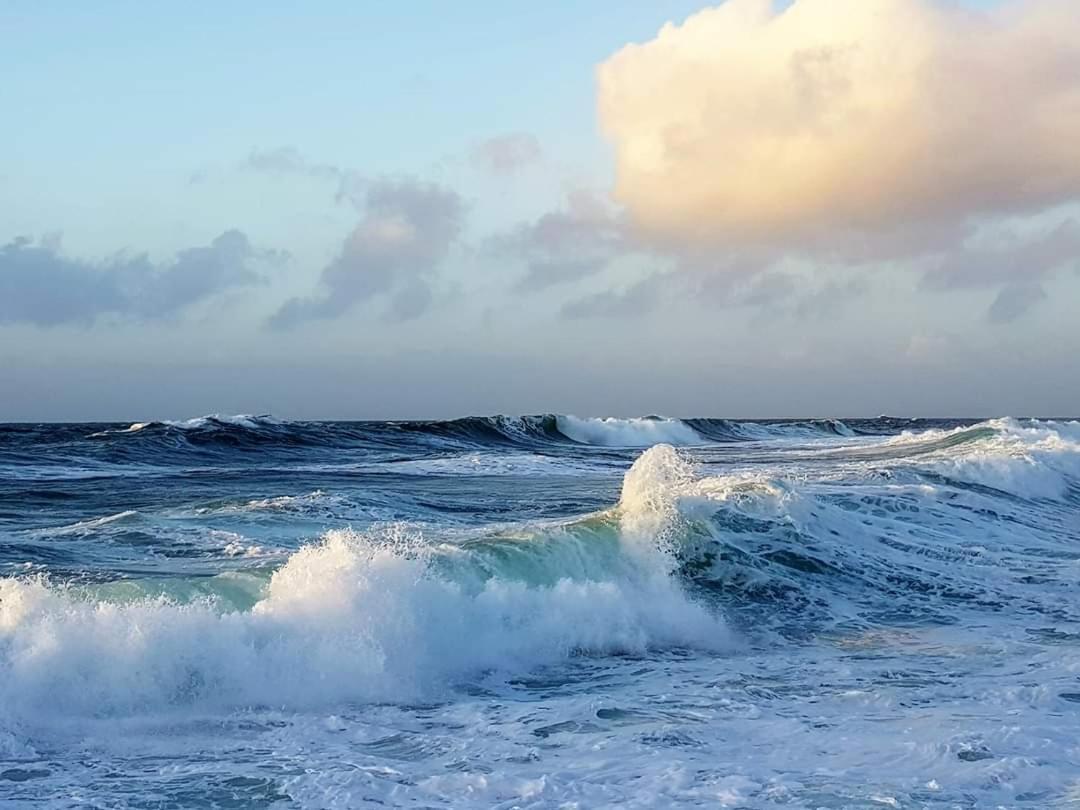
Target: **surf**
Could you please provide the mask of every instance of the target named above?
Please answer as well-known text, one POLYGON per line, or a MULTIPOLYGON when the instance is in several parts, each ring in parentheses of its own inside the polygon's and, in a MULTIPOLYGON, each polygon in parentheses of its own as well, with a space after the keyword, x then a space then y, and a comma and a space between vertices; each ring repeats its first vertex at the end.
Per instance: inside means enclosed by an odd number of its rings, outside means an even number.
POLYGON ((260 584, 258 575, 222 574, 210 586, 153 593, 161 584, 116 583, 97 586, 57 585, 42 577, 0 579, 0 703, 23 720, 39 714, 115 715, 196 705, 219 707, 282 704, 297 709, 339 701, 413 701, 438 696, 464 679, 484 674, 516 674, 577 655, 642 654, 649 649, 683 647, 722 652, 731 642, 722 617, 689 596, 674 574, 676 567, 662 527, 671 517, 662 500, 643 493, 641 469, 628 482, 623 501, 615 511, 516 537, 507 533, 456 544, 434 542, 413 526, 389 525, 367 531, 333 530, 293 554, 260 584))
MULTIPOLYGON (((713 652, 732 648, 732 625, 752 635, 756 627, 787 636, 893 623, 901 608, 910 623, 949 624, 965 611, 997 610, 1011 601, 1036 614, 1058 610, 1055 590, 1024 578, 1056 571, 1070 558, 1056 558, 1055 521, 1077 489, 1077 424, 998 421, 943 432, 866 440, 877 454, 868 460, 855 451, 835 466, 839 476, 810 479, 751 470, 717 473, 684 450, 662 443, 642 452, 625 474, 618 503, 590 515, 453 532, 405 522, 332 530, 278 562, 252 553, 253 567, 193 580, 125 580, 92 584, 54 582, 41 575, 0 579, 0 705, 22 712, 123 713, 193 704, 310 706, 325 701, 410 701, 442 693, 478 673, 517 674, 576 655, 611 655, 683 646, 713 652)), ((113 529, 136 516, 131 510, 62 528, 73 536, 113 529)), ((238 511, 290 512, 297 499, 246 501, 238 511)), ((259 548, 231 541, 230 548, 259 548)))

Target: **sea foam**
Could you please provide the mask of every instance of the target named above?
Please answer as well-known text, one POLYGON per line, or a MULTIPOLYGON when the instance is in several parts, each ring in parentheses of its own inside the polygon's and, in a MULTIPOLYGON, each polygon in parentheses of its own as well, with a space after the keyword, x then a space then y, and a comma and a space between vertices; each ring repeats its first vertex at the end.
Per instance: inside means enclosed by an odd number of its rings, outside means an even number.
POLYGON ((92 591, 54 586, 42 579, 0 579, 0 706, 24 719, 30 714, 125 714, 187 705, 308 707, 334 701, 408 701, 434 696, 464 679, 488 673, 517 673, 579 653, 643 652, 648 649, 683 645, 718 651, 730 644, 724 624, 715 614, 687 596, 675 578, 663 537, 672 514, 663 494, 677 461, 658 462, 647 454, 629 479, 618 521, 616 558, 603 577, 583 577, 569 556, 543 552, 552 577, 541 585, 471 558, 474 552, 456 548, 457 561, 408 526, 386 526, 366 532, 333 529, 319 542, 297 551, 275 572, 253 608, 239 611, 211 598, 181 604, 159 596, 120 602, 95 598, 92 591), (455 568, 487 571, 486 576, 455 575, 455 568))

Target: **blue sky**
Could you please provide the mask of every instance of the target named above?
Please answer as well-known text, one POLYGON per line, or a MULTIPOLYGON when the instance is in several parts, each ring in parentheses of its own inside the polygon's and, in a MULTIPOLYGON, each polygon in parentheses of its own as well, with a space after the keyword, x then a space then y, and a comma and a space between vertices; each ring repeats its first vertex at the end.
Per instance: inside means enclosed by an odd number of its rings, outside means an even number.
POLYGON ((779 4, 764 17, 759 0, 733 0, 748 16, 701 14, 701 2, 599 2, 544 5, 283 3, 175 6, 8 2, 0 10, 0 98, 9 124, 0 129, 0 307, 0 419, 144 419, 230 411, 312 418, 435 417, 494 412, 660 413, 725 416, 1073 413, 1080 395, 1074 355, 1080 344, 1076 159, 1063 147, 1076 133, 1077 73, 1038 73, 1021 54, 1049 30, 1048 64, 1080 65, 1055 0, 949 5, 928 0, 870 0, 882 14, 861 19, 821 0, 779 4), (793 143, 786 133, 852 110, 802 94, 794 125, 786 78, 777 86, 774 67, 806 53, 872 52, 890 26, 921 20, 885 66, 852 60, 829 63, 859 95, 854 124, 793 143), (900 91, 911 78, 959 88, 924 106, 900 91), (1026 129, 979 82, 1028 98, 1026 129), (863 186, 829 169, 848 153, 863 186), (923 123, 886 139, 900 117, 923 123), (672 133, 688 133, 693 143, 676 152, 672 133), (998 121, 988 137, 968 124, 998 121))

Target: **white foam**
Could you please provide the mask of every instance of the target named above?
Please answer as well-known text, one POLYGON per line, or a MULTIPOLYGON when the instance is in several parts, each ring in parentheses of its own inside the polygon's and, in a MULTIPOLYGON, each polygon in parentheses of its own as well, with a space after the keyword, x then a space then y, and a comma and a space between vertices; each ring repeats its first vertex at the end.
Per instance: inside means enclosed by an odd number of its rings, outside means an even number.
MULTIPOLYGON (((284 423, 269 415, 235 414, 208 414, 208 415, 182 420, 168 420, 139 422, 131 424, 128 428, 114 432, 125 433, 135 433, 157 424, 164 425, 182 430, 190 430, 206 428, 221 424, 225 424, 254 430, 263 425, 279 425, 284 423)), ((111 431, 98 432, 91 436, 101 436, 108 435, 111 431)))
POLYGON ((133 510, 126 510, 115 514, 77 522, 73 524, 39 531, 54 535, 69 534, 79 534, 93 531, 113 523, 125 521, 138 516, 138 512, 133 510))
POLYGON ((937 443, 970 431, 987 430, 987 435, 963 443, 945 447, 917 460, 917 464, 929 463, 933 469, 952 478, 997 489, 1027 498, 1059 499, 1080 482, 1080 426, 1075 422, 1042 422, 1035 420, 1020 421, 1009 418, 1001 418, 950 431, 934 430, 916 433, 908 432, 885 442, 893 446, 913 446, 937 443))
POLYGON ((647 447, 662 443, 680 446, 704 445, 707 441, 686 423, 675 419, 647 418, 580 418, 568 415, 561 415, 556 418, 559 431, 572 440, 587 444, 611 447, 647 447))
POLYGON ((397 527, 364 534, 346 530, 329 532, 321 543, 298 550, 272 578, 262 599, 249 611, 229 611, 210 601, 177 604, 161 598, 126 602, 97 601, 38 579, 0 579, 0 704, 24 718, 39 713, 129 713, 193 703, 223 706, 266 705, 301 707, 337 701, 408 701, 439 693, 455 681, 483 671, 518 672, 563 659, 575 652, 642 652, 652 647, 689 646, 716 649, 727 645, 727 634, 718 618, 688 598, 664 571, 644 570, 638 563, 649 558, 636 552, 605 581, 560 579, 548 587, 496 576, 474 589, 435 574, 429 563, 433 548, 411 530, 397 527))
POLYGON ((231 557, 260 557, 269 554, 263 547, 252 544, 247 544, 237 541, 230 541, 223 549, 224 554, 231 557))
POLYGON ((678 499, 694 479, 693 468, 669 445, 657 445, 642 454, 625 476, 620 501, 620 519, 625 543, 637 554, 650 561, 646 567, 671 573, 674 565, 672 554, 672 537, 679 529, 680 517, 678 499))

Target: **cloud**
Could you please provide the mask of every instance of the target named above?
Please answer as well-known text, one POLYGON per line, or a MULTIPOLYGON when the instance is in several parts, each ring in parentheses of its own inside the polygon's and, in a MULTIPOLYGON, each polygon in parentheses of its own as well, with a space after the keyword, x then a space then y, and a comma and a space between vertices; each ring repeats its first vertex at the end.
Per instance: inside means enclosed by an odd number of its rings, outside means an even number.
POLYGON ((867 292, 868 287, 861 279, 843 278, 817 278, 818 274, 803 275, 749 264, 717 274, 698 267, 696 273, 679 273, 673 275, 678 279, 682 294, 691 301, 712 310, 723 307, 757 310, 762 314, 770 312, 776 315, 805 319, 826 317, 837 314, 849 303, 867 292))
POLYGON ((568 258, 561 260, 538 260, 529 263, 527 274, 519 280, 517 287, 518 291, 527 292, 540 291, 559 284, 570 283, 600 272, 607 264, 607 258, 594 257, 585 259, 568 258))
POLYGON ((860 279, 850 279, 846 281, 828 280, 816 289, 804 294, 798 301, 795 308, 795 314, 804 318, 826 318, 837 314, 850 302, 868 293, 868 286, 860 279))
POLYGON ((576 301, 569 302, 562 307, 561 315, 564 319, 573 320, 602 317, 611 318, 640 317, 656 309, 662 300, 669 274, 661 273, 646 278, 621 291, 609 290, 594 294, 576 301))
POLYGON ((162 317, 167 316, 223 290, 257 282, 262 278, 249 266, 257 254, 245 234, 237 230, 229 230, 216 238, 208 245, 179 251, 174 262, 147 274, 142 285, 136 284, 130 300, 136 312, 145 317, 162 317))
POLYGON ((517 286, 522 290, 539 290, 558 284, 571 282, 600 271, 613 259, 631 249, 625 228, 608 203, 590 191, 578 190, 568 194, 564 205, 491 240, 489 247, 497 255, 526 262, 527 272, 517 286))
POLYGON ((777 272, 764 272, 749 278, 729 301, 730 304, 762 308, 771 308, 791 300, 796 294, 798 290, 798 285, 795 279, 788 274, 777 272))
POLYGON ((119 255, 100 263, 63 256, 58 238, 35 243, 22 237, 0 248, 0 323, 25 323, 43 326, 66 324, 89 324, 105 314, 152 320, 170 317, 225 290, 258 282, 261 278, 251 267, 257 258, 272 258, 277 255, 255 250, 242 232, 230 229, 207 245, 181 250, 172 262, 156 265, 145 255, 127 256, 119 255))
POLYGON ((539 161, 542 156, 542 149, 536 137, 527 133, 508 133, 485 140, 475 146, 470 156, 475 166, 496 175, 511 175, 539 161))
POLYGON ((364 175, 357 171, 332 164, 316 162, 309 159, 294 146, 281 146, 270 149, 253 149, 241 165, 242 169, 270 175, 298 175, 335 183, 338 187, 334 198, 338 202, 356 202, 366 192, 369 181, 364 175))
POLYGON ((1018 319, 1039 303, 1047 299, 1047 294, 1040 284, 1023 283, 1009 284, 1001 290, 988 310, 987 317, 993 323, 1009 323, 1018 319))
POLYGON ((391 299, 388 316, 391 320, 404 321, 415 319, 427 311, 433 300, 433 295, 430 284, 421 279, 413 279, 401 288, 391 299))
POLYGON ((912 334, 906 346, 901 353, 902 357, 908 361, 920 364, 947 364, 960 356, 965 362, 971 354, 971 350, 962 337, 955 334, 944 332, 930 332, 920 331, 912 334))
POLYGON ((723 309, 751 311, 762 316, 768 315, 786 318, 819 319, 836 315, 850 303, 868 292, 868 285, 858 278, 840 278, 818 279, 815 274, 806 276, 749 263, 732 262, 721 272, 715 272, 716 264, 700 261, 692 265, 682 265, 673 270, 658 272, 622 290, 603 291, 565 304, 560 313, 566 319, 637 317, 676 302, 682 315, 688 305, 700 307, 713 314, 723 309))
POLYGON ((997 228, 984 240, 964 244, 938 257, 934 266, 923 276, 921 285, 924 290, 943 292, 962 290, 997 288, 998 293, 987 313, 987 320, 994 324, 1009 323, 1019 318, 1047 297, 1043 284, 1071 266, 1080 271, 1080 222, 1070 219, 1040 233, 1018 233, 997 228))
POLYGON ((89 323, 102 313, 121 311, 127 302, 118 282, 119 277, 113 267, 101 268, 59 255, 54 247, 42 244, 37 246, 30 239, 20 238, 0 248, 0 323, 31 323, 43 326, 50 326, 65 323, 89 323))
POLYGON ((305 174, 322 178, 338 178, 343 171, 334 165, 312 163, 303 156, 298 149, 292 146, 282 146, 271 149, 263 150, 253 149, 244 162, 244 167, 253 171, 286 174, 305 174))
POLYGON ((920 248, 904 229, 963 222, 969 217, 1035 210, 1080 196, 1080 19, 1073 0, 1014 0, 992 10, 976 11, 933 0, 796 0, 782 12, 769 0, 732 0, 667 26, 651 42, 625 46, 598 68, 598 105, 602 128, 616 149, 616 199, 626 207, 634 223, 655 238, 676 243, 813 245, 861 234, 897 233, 894 247, 920 248))
POLYGON ((1014 282, 1017 277, 1032 282, 1046 277, 1070 265, 1080 268, 1080 222, 1070 218, 1042 234, 1025 235, 1012 232, 998 233, 996 239, 987 243, 962 246, 940 258, 936 266, 925 275, 922 286, 932 289, 955 289, 992 286, 1014 282))
POLYGON ((391 298, 391 312, 400 319, 416 318, 426 310, 431 300, 430 281, 462 231, 465 210, 462 199, 454 192, 433 184, 402 179, 377 181, 370 184, 366 193, 363 218, 345 240, 336 258, 322 271, 319 288, 312 296, 288 300, 270 320, 269 325, 274 328, 289 328, 304 321, 336 318, 360 302, 383 296, 391 298))

